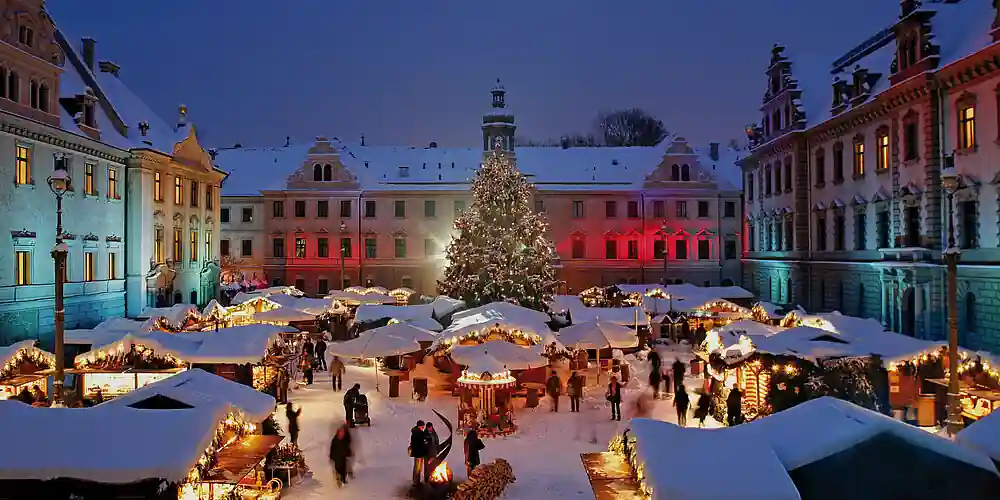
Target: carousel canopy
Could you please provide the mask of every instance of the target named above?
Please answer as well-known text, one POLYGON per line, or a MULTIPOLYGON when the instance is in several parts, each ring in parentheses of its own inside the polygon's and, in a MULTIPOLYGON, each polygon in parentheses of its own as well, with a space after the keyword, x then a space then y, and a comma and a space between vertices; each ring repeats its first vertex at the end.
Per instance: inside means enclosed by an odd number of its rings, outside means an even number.
POLYGON ((191 369, 149 384, 136 390, 102 403, 97 407, 114 406, 130 406, 157 396, 162 396, 196 408, 221 404, 231 406, 244 414, 248 421, 260 423, 274 413, 276 402, 274 398, 249 386, 223 378, 199 369, 191 369))
POLYGON ((490 357, 498 361, 503 365, 512 370, 522 370, 547 366, 550 361, 541 354, 542 346, 525 347, 502 340, 493 340, 475 345, 454 345, 450 350, 451 357, 456 363, 467 366, 480 358, 490 357))
POLYGON ((452 317, 452 324, 441 333, 446 337, 460 337, 469 333, 496 326, 511 330, 519 330, 523 332, 540 336, 552 332, 547 323, 552 320, 548 314, 504 302, 494 302, 483 306, 455 313, 452 317))
POLYGON ((362 332, 359 337, 345 342, 328 344, 327 351, 335 355, 350 358, 372 358, 392 356, 413 353, 421 350, 420 344, 412 337, 408 338, 398 337, 387 333, 380 328, 362 332))
POLYGON ((212 443, 219 425, 229 412, 219 408, 182 411, 146 411, 123 406, 96 407, 84 409, 56 408, 37 408, 15 401, 1 401, 0 406, 0 420, 17 431, 6 434, 0 457, 0 480, 48 480, 62 478, 113 484, 124 484, 150 479, 161 479, 171 482, 183 481, 212 443))
POLYGON ((636 331, 630 328, 602 320, 599 318, 594 321, 579 323, 563 328, 558 333, 558 337, 564 346, 580 349, 627 348, 636 347, 639 343, 636 331))
POLYGON ((501 362, 489 354, 484 354, 473 357, 463 374, 458 380, 459 384, 482 386, 502 386, 516 383, 516 379, 511 375, 509 369, 501 362))

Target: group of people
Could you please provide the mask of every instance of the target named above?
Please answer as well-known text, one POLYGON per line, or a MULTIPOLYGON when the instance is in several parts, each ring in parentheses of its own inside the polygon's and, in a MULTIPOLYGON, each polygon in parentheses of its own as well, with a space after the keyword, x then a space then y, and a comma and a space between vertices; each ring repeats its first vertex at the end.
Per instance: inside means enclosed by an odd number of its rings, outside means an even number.
POLYGON ((440 441, 432 423, 418 420, 411 431, 408 453, 413 459, 413 465, 412 480, 415 485, 428 481, 438 459, 440 441))
POLYGON ((25 385, 21 390, 13 399, 15 399, 29 405, 46 406, 49 404, 48 399, 44 392, 42 392, 39 386, 35 384, 30 391, 25 385))
MULTIPOLYGON (((671 388, 670 379, 672 374, 674 397, 673 405, 676 411, 678 425, 684 428, 687 424, 688 414, 691 404, 691 398, 683 382, 686 370, 685 364, 676 358, 672 364, 670 370, 663 369, 662 360, 658 352, 653 348, 647 358, 650 364, 649 382, 653 392, 654 399, 659 399, 660 386, 662 382, 665 388, 665 393, 669 394, 671 388)), ((733 386, 727 398, 727 425, 732 426, 742 423, 741 414, 741 393, 738 387, 733 386)), ((693 415, 698 422, 698 427, 703 427, 711 409, 712 399, 711 395, 699 390, 699 396, 693 415)))
POLYGON ((325 354, 327 346, 323 338, 318 338, 315 344, 308 337, 303 344, 302 354, 299 359, 299 368, 301 369, 306 385, 310 385, 313 383, 314 371, 323 371, 327 369, 325 354))
MULTIPOLYGON (((580 404, 583 394, 585 377, 573 371, 567 381, 566 386, 571 406, 571 412, 580 412, 580 404)), ((621 420, 622 385, 618 380, 617 376, 613 375, 605 393, 606 400, 611 404, 612 415, 611 420, 621 420)), ((551 412, 558 412, 562 386, 562 381, 554 369, 546 381, 546 392, 551 400, 551 412)))

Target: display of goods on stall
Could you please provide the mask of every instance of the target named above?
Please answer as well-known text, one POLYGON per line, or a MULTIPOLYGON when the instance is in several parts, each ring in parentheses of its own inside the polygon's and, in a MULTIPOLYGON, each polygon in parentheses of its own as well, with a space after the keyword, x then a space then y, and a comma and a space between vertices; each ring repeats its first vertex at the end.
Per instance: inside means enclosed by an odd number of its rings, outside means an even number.
POLYGON ((642 295, 637 293, 629 293, 625 292, 615 285, 604 287, 593 287, 580 293, 580 297, 586 306, 593 307, 627 307, 640 305, 642 301, 642 295))

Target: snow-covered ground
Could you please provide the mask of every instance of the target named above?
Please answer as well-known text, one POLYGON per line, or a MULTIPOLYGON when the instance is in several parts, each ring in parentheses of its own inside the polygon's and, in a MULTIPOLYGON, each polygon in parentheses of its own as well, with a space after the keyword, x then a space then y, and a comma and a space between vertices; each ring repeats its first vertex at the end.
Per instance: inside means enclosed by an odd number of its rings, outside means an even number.
MULTIPOLYGON (((407 455, 409 430, 417 420, 432 421, 444 442, 446 428, 430 410, 436 409, 455 423, 457 419, 457 398, 433 394, 424 402, 411 401, 409 383, 401 384, 399 398, 387 399, 387 379, 382 375, 380 393, 375 392, 373 368, 350 366, 344 380, 344 390, 357 382, 369 399, 372 427, 362 426, 354 430, 356 446, 355 478, 341 490, 337 488, 328 455, 328 447, 334 428, 344 420, 342 400, 344 392, 332 392, 328 372, 318 372, 313 385, 290 391, 293 404, 302 408, 299 443, 314 476, 287 490, 288 500, 339 499, 384 499, 399 498, 410 482, 412 461, 407 455)), ((590 397, 584 400, 581 413, 569 413, 569 399, 562 396, 559 413, 551 413, 548 399, 543 400, 537 409, 523 409, 523 399, 514 400, 519 433, 508 437, 487 439, 482 455, 483 464, 502 457, 512 464, 517 481, 507 489, 506 500, 525 500, 541 498, 590 499, 594 497, 579 454, 606 450, 609 441, 618 429, 626 427, 633 412, 633 403, 646 387, 645 363, 634 362, 639 372, 624 391, 623 418, 621 422, 610 421, 610 406, 603 401, 603 389, 589 388, 590 397)), ((457 436, 448 460, 458 482, 465 479, 464 459, 461 437, 457 436)), ((671 422, 677 422, 671 399, 655 401, 651 417, 671 422)), ((688 378, 686 385, 693 388, 699 386, 700 378, 688 378)), ((279 410, 279 422, 287 429, 283 411, 279 410)), ((673 360, 671 352, 663 357, 666 364, 673 360)), ((705 426, 718 427, 710 417, 705 426)), ((692 408, 698 399, 692 396, 692 408)))

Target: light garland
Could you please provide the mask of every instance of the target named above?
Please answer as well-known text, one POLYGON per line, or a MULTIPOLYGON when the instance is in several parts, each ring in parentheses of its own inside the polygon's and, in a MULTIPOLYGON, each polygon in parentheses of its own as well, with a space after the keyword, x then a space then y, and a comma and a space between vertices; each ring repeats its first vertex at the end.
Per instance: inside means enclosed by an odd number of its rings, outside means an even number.
POLYGON ((505 370, 495 373, 484 372, 482 373, 470 373, 467 369, 462 371, 462 376, 458 378, 457 383, 464 386, 478 386, 489 387, 495 389, 500 388, 511 387, 517 383, 516 379, 511 375, 509 370, 505 370))
POLYGON ((537 345, 541 343, 543 339, 540 335, 517 329, 508 329, 496 326, 491 326, 484 329, 470 332, 456 336, 439 340, 438 349, 450 348, 453 345, 468 341, 474 341, 478 343, 483 343, 489 340, 495 339, 515 343, 519 340, 529 343, 531 345, 537 345))
POLYGON ((27 362, 35 365, 38 370, 43 370, 55 367, 55 356, 47 352, 32 346, 27 346, 17 350, 4 364, 0 372, 0 380, 16 375, 23 363, 27 362))
POLYGON ((644 463, 638 457, 636 444, 637 440, 633 437, 627 437, 623 434, 618 434, 609 442, 608 451, 615 453, 623 457, 635 476, 643 500, 651 500, 653 497, 653 490, 647 479, 644 463))
POLYGON ((119 341, 81 355, 74 363, 76 368, 81 369, 93 368, 106 369, 116 369, 135 365, 136 361, 142 361, 150 364, 154 364, 159 361, 171 368, 181 368, 187 364, 170 353, 165 353, 157 356, 153 349, 140 343, 129 342, 127 347, 123 339, 119 341), (133 352, 133 348, 137 358, 129 359, 129 355, 133 352))

